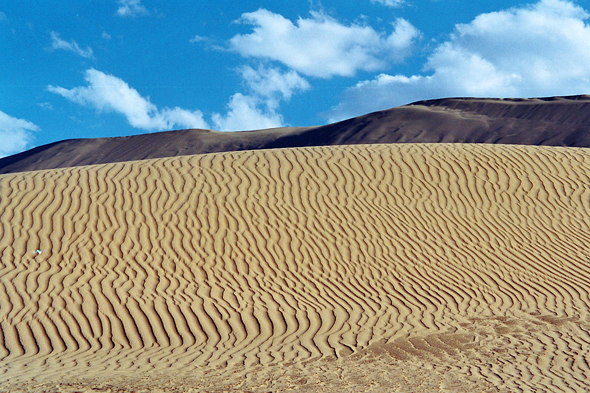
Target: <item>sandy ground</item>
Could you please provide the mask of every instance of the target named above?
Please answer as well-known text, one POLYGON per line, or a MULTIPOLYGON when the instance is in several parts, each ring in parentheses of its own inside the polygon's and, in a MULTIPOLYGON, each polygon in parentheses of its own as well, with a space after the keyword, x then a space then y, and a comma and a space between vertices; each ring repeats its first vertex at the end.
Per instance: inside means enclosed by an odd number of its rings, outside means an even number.
POLYGON ((458 144, 385 144, 248 151, 199 155, 0 175, 0 391, 65 392, 189 391, 232 392, 361 392, 511 392, 524 391, 584 392, 590 390, 590 150, 578 148, 458 144))

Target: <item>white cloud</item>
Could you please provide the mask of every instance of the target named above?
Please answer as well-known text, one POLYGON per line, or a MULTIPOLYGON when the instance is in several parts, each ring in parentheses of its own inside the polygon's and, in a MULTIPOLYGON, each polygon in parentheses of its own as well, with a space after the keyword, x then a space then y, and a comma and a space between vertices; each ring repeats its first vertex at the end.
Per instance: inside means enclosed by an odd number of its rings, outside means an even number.
POLYGON ((0 112, 0 140, 3 140, 0 144, 0 157, 2 157, 18 153, 25 150, 32 140, 32 132, 41 130, 38 126, 28 121, 12 117, 1 111, 0 112))
MULTIPOLYGON (((199 110, 191 111, 176 107, 160 109, 121 79, 90 68, 84 76, 89 85, 68 89, 56 86, 48 86, 48 90, 76 103, 92 107, 99 111, 108 111, 124 114, 131 126, 145 130, 154 131, 178 128, 210 128, 199 110)), ((281 101, 289 100, 294 92, 307 90, 311 87, 308 82, 293 70, 284 73, 274 68, 260 67, 256 69, 246 66, 239 70, 249 94, 236 93, 228 101, 226 114, 214 113, 211 118, 216 130, 233 131, 279 127, 283 125, 283 117, 277 112, 281 101)))
POLYGON ((216 129, 224 131, 234 131, 273 128, 283 126, 283 119, 281 115, 272 110, 265 108, 258 97, 244 95, 240 93, 236 93, 230 99, 228 105, 228 113, 224 116, 218 113, 213 113, 212 120, 216 129))
POLYGON ((249 66, 244 66, 240 72, 242 77, 254 94, 259 97, 265 98, 270 108, 276 108, 280 100, 289 100, 294 91, 304 91, 310 89, 310 84, 296 72, 292 70, 283 74, 277 68, 269 68, 259 67, 257 70, 249 66))
POLYGON ((59 34, 53 31, 52 30, 51 35, 52 44, 51 48, 57 50, 64 50, 73 52, 84 58, 93 58, 93 51, 89 46, 85 49, 81 48, 75 41, 66 41, 60 38, 59 34))
POLYGON ((240 21, 254 26, 251 34, 237 35, 230 39, 230 48, 243 56, 268 59, 281 62, 288 67, 306 75, 327 78, 334 76, 353 76, 358 70, 373 71, 386 68, 390 62, 400 61, 408 55, 414 41, 419 35, 418 30, 407 21, 400 18, 393 23, 393 32, 389 35, 375 31, 373 28, 354 24, 348 27, 327 16, 319 13, 312 13, 310 19, 299 18, 295 24, 282 16, 263 9, 257 11, 243 14, 240 21))
POLYGON ((239 71, 249 90, 249 95, 237 93, 232 96, 228 105, 228 111, 225 116, 216 113, 211 117, 217 129, 226 131, 247 130, 280 127, 284 125, 282 116, 277 113, 281 101, 290 99, 294 91, 304 91, 310 89, 309 83, 293 70, 283 73, 277 69, 261 67, 255 69, 246 65, 239 71))
POLYGON ((449 40, 439 45, 428 58, 423 74, 408 77, 401 75, 380 75, 373 80, 361 82, 346 91, 340 104, 329 113, 329 122, 422 99, 455 96, 527 97, 577 94, 590 92, 590 26, 585 22, 590 16, 584 9, 567 0, 542 0, 532 5, 479 15, 470 23, 457 25, 449 40))
POLYGON ((199 36, 200 35, 195 35, 191 40, 190 38, 189 42, 194 43, 201 42, 205 42, 209 40, 207 37, 199 36))
POLYGON ((128 17, 135 17, 139 16, 148 15, 149 11, 141 4, 141 0, 118 0, 119 7, 116 13, 117 16, 128 17))
POLYGON ((199 110, 191 111, 176 107, 159 109, 147 99, 143 97, 134 89, 121 79, 90 68, 86 73, 85 78, 89 85, 85 87, 76 87, 68 90, 62 87, 48 86, 48 90, 58 94, 73 102, 93 107, 100 111, 112 111, 125 115, 130 125, 136 128, 153 131, 166 130, 176 128, 209 128, 199 110))
POLYGON ((0 11, 0 22, 4 22, 8 20, 7 16, 4 12, 0 11))
POLYGON ((404 4, 404 0, 371 0, 372 3, 377 3, 382 4, 389 7, 398 7, 404 4))

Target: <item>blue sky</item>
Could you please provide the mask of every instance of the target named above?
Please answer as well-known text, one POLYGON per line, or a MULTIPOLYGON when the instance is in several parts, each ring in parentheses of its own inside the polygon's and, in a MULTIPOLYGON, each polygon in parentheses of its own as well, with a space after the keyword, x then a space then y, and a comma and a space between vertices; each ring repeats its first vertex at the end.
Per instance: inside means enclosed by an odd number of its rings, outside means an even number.
POLYGON ((452 96, 531 97, 590 93, 590 0, 488 1, 432 0, 276 1, 205 1, 107 0, 17 1, 0 1, 0 157, 63 139, 120 136, 184 128, 205 128, 226 131, 288 126, 319 125, 424 99, 452 96))

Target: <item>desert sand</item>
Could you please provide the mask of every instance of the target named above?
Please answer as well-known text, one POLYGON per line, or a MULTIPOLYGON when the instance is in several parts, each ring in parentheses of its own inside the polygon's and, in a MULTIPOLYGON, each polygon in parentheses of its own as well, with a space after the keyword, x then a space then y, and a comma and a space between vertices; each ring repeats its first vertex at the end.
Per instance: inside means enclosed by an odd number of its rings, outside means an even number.
POLYGON ((590 150, 582 148, 473 144, 378 144, 245 151, 174 157, 0 175, 0 390, 43 392, 207 391, 384 392, 514 392, 523 391, 586 392, 590 387, 590 150))

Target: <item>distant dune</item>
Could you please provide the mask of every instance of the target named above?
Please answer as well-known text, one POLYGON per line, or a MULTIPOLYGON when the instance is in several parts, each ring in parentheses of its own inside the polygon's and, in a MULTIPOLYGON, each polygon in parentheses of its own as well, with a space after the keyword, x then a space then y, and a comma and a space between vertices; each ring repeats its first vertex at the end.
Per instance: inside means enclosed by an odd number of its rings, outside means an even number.
MULTIPOLYGON (((513 392, 517 391, 586 392, 590 387, 590 150, 579 148, 477 144, 374 144, 261 150, 185 156, 0 175, 0 390, 44 392, 210 391, 255 392, 394 392, 513 392)), ((518 121, 547 121, 546 133, 565 116, 566 104, 574 118, 582 104, 568 99, 552 117, 535 108, 553 103, 474 100, 480 112, 508 112, 529 104, 528 114, 518 121)), ((396 113, 421 111, 454 119, 464 115, 462 100, 449 100, 430 107, 416 105, 367 116, 367 120, 396 113)), ((481 114, 473 115, 472 124, 485 124, 481 114)))
POLYGON ((0 159, 0 173, 17 172, 175 156, 217 152, 292 147, 385 143, 427 143, 436 142, 459 143, 492 143, 582 147, 590 147, 590 96, 577 96, 530 99, 503 99, 453 98, 425 101, 369 114, 337 123, 319 127, 300 127, 232 133, 203 130, 186 130, 139 135, 129 137, 67 140, 43 146, 12 156, 0 159))

